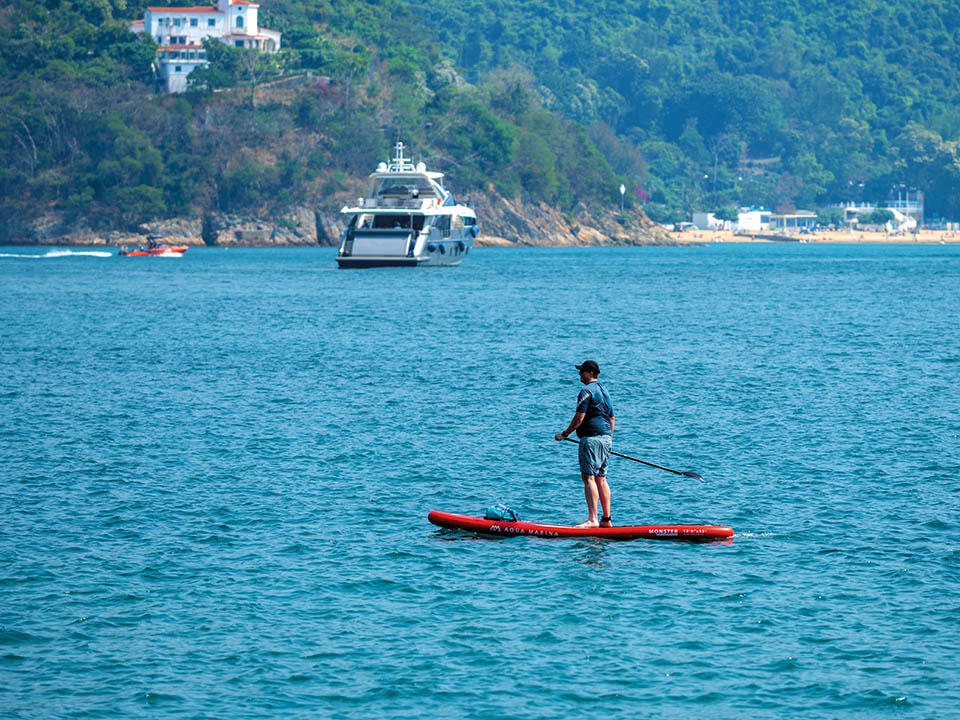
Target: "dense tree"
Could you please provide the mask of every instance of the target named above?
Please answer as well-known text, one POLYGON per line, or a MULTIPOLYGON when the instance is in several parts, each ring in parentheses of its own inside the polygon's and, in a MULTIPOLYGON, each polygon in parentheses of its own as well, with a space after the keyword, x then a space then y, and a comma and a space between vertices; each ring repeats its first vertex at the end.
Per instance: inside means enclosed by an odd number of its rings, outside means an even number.
MULTIPOLYGON (((679 147, 687 169, 659 170, 657 157, 648 157, 651 176, 671 191, 663 199, 675 208, 689 201, 702 207, 708 195, 723 202, 774 203, 810 206, 825 201, 883 199, 892 186, 904 182, 926 191, 929 211, 955 214, 958 203, 946 169, 935 184, 923 162, 912 164, 912 176, 890 139, 899 137, 911 123, 940 136, 945 144, 960 139, 960 36, 956 34, 957 0, 926 6, 876 0, 807 5, 720 0, 716 3, 675 0, 653 3, 648 0, 599 0, 580 6, 536 0, 494 6, 480 0, 440 0, 423 17, 435 29, 450 23, 475 27, 477 37, 491 37, 494 26, 499 44, 514 26, 542 39, 538 46, 517 42, 511 49, 511 61, 530 67, 548 106, 589 125, 601 121, 642 148, 652 141, 679 147), (716 166, 717 189, 674 190, 709 172, 707 165, 716 166), (717 157, 716 149, 722 136, 737 137, 742 154, 717 157), (728 178, 750 178, 721 188, 724 168, 728 178)), ((456 52, 471 78, 496 71, 495 56, 456 52)), ((941 155, 937 167, 949 167, 948 155, 941 155)))
POLYGON ((893 212, 885 208, 879 208, 863 215, 858 218, 858 224, 867 225, 872 225, 881 226, 893 220, 894 216, 893 212))
POLYGON ((129 20, 141 17, 147 3, 134 0, 12 0, 0 13, 0 212, 5 218, 52 207, 97 221, 127 224, 214 207, 229 210, 324 198, 365 174, 399 137, 425 160, 454 175, 461 189, 486 187, 571 209, 579 203, 609 203, 620 184, 638 187, 650 217, 667 222, 694 211, 762 204, 775 208, 813 208, 830 201, 882 200, 892 189, 925 191, 928 214, 960 217, 960 0, 917 6, 904 0, 825 3, 670 0, 593 0, 589 2, 438 0, 428 6, 397 0, 297 0, 262 4, 261 22, 285 33, 281 56, 263 56, 207 42, 211 64, 190 75, 190 92, 180 99, 155 95, 151 88, 156 44, 129 31, 129 20), (287 95, 257 91, 264 81, 285 73, 311 76, 287 95))
POLYGON ((835 207, 821 209, 817 214, 817 222, 821 225, 839 227, 843 225, 844 219, 844 213, 843 208, 835 207))
POLYGON ((716 209, 713 214, 716 219, 729 222, 736 222, 739 218, 739 212, 736 208, 727 206, 729 207, 721 207, 716 209))

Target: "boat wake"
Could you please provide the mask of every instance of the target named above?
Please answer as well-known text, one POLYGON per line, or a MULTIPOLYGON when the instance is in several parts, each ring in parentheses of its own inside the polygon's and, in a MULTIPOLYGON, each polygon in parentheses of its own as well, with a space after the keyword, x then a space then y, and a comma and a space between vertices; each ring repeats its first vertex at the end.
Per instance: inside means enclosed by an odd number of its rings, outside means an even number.
POLYGON ((0 253, 0 258, 12 258, 41 259, 82 256, 95 257, 112 257, 113 253, 108 251, 83 251, 61 250, 51 250, 43 254, 11 253, 0 253))

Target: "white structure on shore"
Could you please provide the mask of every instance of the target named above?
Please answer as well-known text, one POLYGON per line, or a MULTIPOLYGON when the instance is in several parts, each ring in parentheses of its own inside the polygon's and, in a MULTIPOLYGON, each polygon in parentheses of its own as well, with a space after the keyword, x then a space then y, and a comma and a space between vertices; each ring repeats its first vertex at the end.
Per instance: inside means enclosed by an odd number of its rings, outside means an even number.
POLYGON ((772 214, 770 210, 763 208, 740 208, 738 212, 738 220, 734 229, 739 232, 760 232, 768 230, 771 225, 772 214))
POLYGON ((205 66, 208 62, 202 42, 205 38, 215 38, 234 47, 258 49, 263 52, 278 52, 282 33, 258 27, 258 3, 241 0, 218 0, 217 5, 193 7, 147 7, 142 21, 133 22, 130 29, 135 33, 149 33, 159 45, 155 69, 167 92, 172 93, 184 92, 187 88, 187 77, 196 67, 205 66))
POLYGON ((729 223, 716 218, 713 213, 695 212, 692 216, 692 222, 695 227, 701 230, 723 230, 728 229, 729 223))
POLYGON ((772 214, 770 215, 773 231, 780 231, 786 233, 801 230, 809 230, 813 228, 817 225, 817 213, 808 210, 798 209, 790 213, 772 214))
POLYGON ((766 231, 772 226, 772 212, 764 208, 758 208, 740 207, 738 211, 738 219, 733 222, 716 218, 714 213, 693 213, 692 217, 693 225, 699 229, 706 230, 731 230, 743 232, 766 231))
POLYGON ((916 220, 914 224, 911 228, 924 224, 924 192, 917 190, 912 190, 905 188, 897 188, 897 199, 893 200, 892 198, 885 203, 885 207, 916 220))
POLYGON ((857 224, 861 218, 866 216, 878 209, 887 209, 894 215, 889 224, 889 230, 913 230, 922 222, 923 214, 923 203, 922 196, 918 191, 919 199, 903 201, 890 201, 884 207, 873 203, 855 203, 851 202, 830 206, 842 209, 844 214, 843 223, 849 226, 857 224))

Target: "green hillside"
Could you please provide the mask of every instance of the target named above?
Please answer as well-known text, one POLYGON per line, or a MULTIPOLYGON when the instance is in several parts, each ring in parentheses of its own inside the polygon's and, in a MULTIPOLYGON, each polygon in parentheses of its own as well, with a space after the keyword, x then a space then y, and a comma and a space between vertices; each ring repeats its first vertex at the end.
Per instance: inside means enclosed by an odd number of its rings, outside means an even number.
POLYGON ((794 2, 765 3, 634 0, 606 2, 436 0, 431 4, 337 0, 263 1, 260 24, 284 32, 282 53, 255 66, 234 49, 210 47, 215 65, 197 76, 196 90, 175 98, 150 92, 153 43, 129 33, 129 20, 141 18, 146 3, 121 0, 14 1, 0 10, 0 218, 4 222, 49 210, 63 210, 96 225, 131 226, 144 220, 209 211, 236 212, 327 202, 383 159, 398 136, 431 165, 451 174, 459 190, 487 188, 572 211, 578 204, 617 203, 621 181, 650 195, 647 211, 656 220, 678 219, 688 212, 755 203, 783 209, 846 200, 881 200, 899 186, 924 190, 928 216, 960 218, 960 3, 794 2), (308 74, 315 80, 265 88, 274 79, 308 74))
POLYGON ((649 166, 648 188, 658 203, 676 209, 692 190, 695 204, 711 206, 738 203, 814 206, 818 202, 883 198, 900 183, 926 190, 928 212, 957 217, 960 123, 960 2, 859 1, 765 2, 678 0, 594 0, 588 3, 555 1, 480 2, 476 0, 439 0, 424 16, 440 41, 451 47, 469 79, 477 82, 506 63, 529 67, 538 84, 546 89, 547 107, 593 128, 600 122, 639 150, 649 166))

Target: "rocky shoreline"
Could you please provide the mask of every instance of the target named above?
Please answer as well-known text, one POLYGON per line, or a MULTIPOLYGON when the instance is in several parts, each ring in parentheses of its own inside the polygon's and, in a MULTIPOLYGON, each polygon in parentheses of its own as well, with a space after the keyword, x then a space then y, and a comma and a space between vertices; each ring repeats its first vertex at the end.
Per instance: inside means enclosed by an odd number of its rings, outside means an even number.
MULTIPOLYGON (((211 212, 188 218, 175 218, 145 223, 133 230, 93 227, 82 218, 73 218, 62 212, 50 212, 31 219, 11 218, 0 221, 0 245, 83 246, 134 246, 146 244, 151 239, 160 243, 194 246, 231 247, 292 247, 337 245, 343 225, 337 209, 312 209, 302 206, 263 216, 230 214, 211 212)), ((590 246, 613 245, 675 245, 681 243, 638 209, 622 214, 615 210, 580 207, 568 214, 541 203, 528 203, 485 193, 474 193, 463 200, 477 211, 481 232, 476 244, 480 246, 590 246)))

